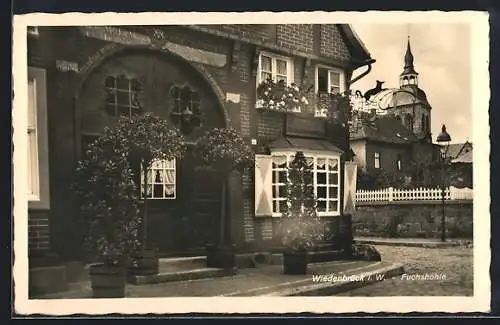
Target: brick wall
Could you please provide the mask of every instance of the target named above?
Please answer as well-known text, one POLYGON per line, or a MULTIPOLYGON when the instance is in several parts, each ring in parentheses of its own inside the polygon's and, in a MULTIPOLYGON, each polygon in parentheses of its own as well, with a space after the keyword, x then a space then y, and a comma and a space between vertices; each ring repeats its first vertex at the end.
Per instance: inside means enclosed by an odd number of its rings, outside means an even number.
POLYGON ((222 25, 197 25, 200 27, 219 31, 238 36, 243 38, 247 38, 263 42, 274 42, 276 39, 276 25, 253 24, 249 24, 229 25, 226 24, 222 25))
MULTIPOLYGON (((354 234, 360 236, 378 236, 389 237, 391 232, 388 228, 391 222, 395 224, 394 229, 399 237, 422 237, 431 238, 440 236, 440 231, 442 207, 440 202, 418 202, 414 203, 404 202, 399 203, 387 204, 365 204, 357 206, 357 210, 353 217, 354 234)), ((472 237, 473 227, 473 206, 472 201, 450 201, 446 203, 445 210, 446 221, 445 226, 449 237, 472 237)))
POLYGON ((342 37, 338 28, 335 24, 291 24, 269 25, 248 25, 242 24, 240 25, 195 25, 191 27, 224 37, 228 37, 240 39, 250 42, 258 43, 260 45, 280 48, 298 52, 305 55, 312 54, 332 59, 346 62, 350 57, 349 51, 342 37))
POLYGON ((252 64, 252 52, 250 47, 244 44, 240 44, 240 51, 238 58, 237 66, 234 70, 235 78, 238 82, 237 92, 240 93, 239 115, 240 123, 240 129, 243 136, 249 138, 251 135, 251 110, 255 107, 254 94, 250 90, 254 89, 255 81, 251 74, 252 64))
POLYGON ((279 137, 283 133, 284 123, 284 114, 280 113, 272 112, 263 112, 258 115, 257 128, 257 135, 258 139, 273 139, 279 137))
POLYGON ((50 246, 49 233, 49 215, 48 211, 29 211, 28 216, 28 248, 30 252, 37 251, 45 251, 49 250, 50 246))
POLYGON ((344 42, 336 25, 327 24, 320 26, 320 54, 325 57, 339 59, 349 59, 350 55, 347 47, 344 42))
POLYGON ((314 53, 314 41, 313 24, 281 24, 277 26, 277 44, 282 47, 291 49, 295 49, 307 53, 314 53))
POLYGON ((244 234, 245 242, 251 242, 255 240, 254 232, 255 230, 253 216, 254 212, 254 195, 253 178, 249 171, 246 171, 242 176, 242 186, 243 192, 247 195, 243 195, 243 218, 242 223, 244 234))
POLYGON ((263 242, 264 242, 272 240, 273 236, 273 221, 274 221, 272 217, 263 217, 259 218, 256 218, 255 221, 256 230, 258 233, 258 237, 262 243, 263 242))

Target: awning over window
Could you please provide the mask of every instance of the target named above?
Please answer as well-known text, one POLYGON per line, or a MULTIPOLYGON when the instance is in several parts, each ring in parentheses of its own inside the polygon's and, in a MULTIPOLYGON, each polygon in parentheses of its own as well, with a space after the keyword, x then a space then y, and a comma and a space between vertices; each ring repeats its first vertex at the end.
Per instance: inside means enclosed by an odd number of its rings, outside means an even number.
POLYGON ((344 151, 339 148, 333 144, 325 140, 319 139, 300 138, 294 137, 283 137, 276 140, 269 145, 269 149, 300 149, 305 150, 326 151, 330 151, 342 153, 344 151))

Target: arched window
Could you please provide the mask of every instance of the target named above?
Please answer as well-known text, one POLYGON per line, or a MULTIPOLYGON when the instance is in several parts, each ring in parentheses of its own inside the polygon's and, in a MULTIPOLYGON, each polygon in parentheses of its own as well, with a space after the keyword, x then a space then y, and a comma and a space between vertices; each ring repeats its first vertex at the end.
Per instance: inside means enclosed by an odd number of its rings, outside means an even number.
POLYGON ((421 130, 423 133, 427 132, 427 119, 425 115, 426 114, 422 114, 421 117, 421 130))
POLYGON ((407 114, 406 117, 406 125, 408 129, 412 132, 413 132, 413 116, 411 114, 407 114))
POLYGON ((173 108, 171 114, 173 121, 182 131, 186 133, 190 132, 193 128, 201 125, 201 121, 200 98, 199 94, 188 86, 172 86, 170 90, 170 95, 173 100, 173 108))
POLYGON ((431 132, 430 119, 430 117, 428 116, 425 117, 426 123, 426 132, 429 133, 431 132))
POLYGON ((141 86, 138 80, 133 78, 129 78, 123 75, 118 76, 108 76, 105 81, 105 86, 107 95, 106 98, 106 111, 109 115, 117 117, 120 116, 133 116, 142 113, 142 109, 138 99, 138 96, 141 86))
POLYGON ((173 86, 170 91, 170 95, 174 101, 174 106, 173 111, 180 113, 184 112, 188 110, 192 112, 199 112, 200 99, 198 93, 192 90, 187 86, 181 87, 177 86, 173 86))

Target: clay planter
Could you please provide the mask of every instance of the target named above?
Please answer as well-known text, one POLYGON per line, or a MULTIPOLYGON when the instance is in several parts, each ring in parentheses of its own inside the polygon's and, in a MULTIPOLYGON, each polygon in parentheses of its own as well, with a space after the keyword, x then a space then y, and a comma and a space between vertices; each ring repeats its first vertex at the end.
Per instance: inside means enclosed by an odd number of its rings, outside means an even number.
POLYGON ((142 275, 140 276, 148 275, 155 275, 159 273, 159 260, 158 256, 157 249, 144 249, 136 254, 131 255, 131 259, 136 262, 130 262, 133 264, 129 266, 127 274, 130 276, 142 275))
POLYGON ((308 258, 307 251, 295 251, 291 252, 289 251, 283 253, 283 270, 284 274, 295 275, 303 275, 307 274, 307 270, 308 258))
POLYGON ((235 265, 235 249, 234 245, 224 245, 206 244, 207 253, 207 257, 206 261, 207 263, 207 267, 227 269, 233 268, 235 265))
POLYGON ((90 270, 90 275, 93 298, 123 298, 125 295, 125 274, 126 274, 124 265, 119 265, 115 266, 102 263, 91 265, 90 270))

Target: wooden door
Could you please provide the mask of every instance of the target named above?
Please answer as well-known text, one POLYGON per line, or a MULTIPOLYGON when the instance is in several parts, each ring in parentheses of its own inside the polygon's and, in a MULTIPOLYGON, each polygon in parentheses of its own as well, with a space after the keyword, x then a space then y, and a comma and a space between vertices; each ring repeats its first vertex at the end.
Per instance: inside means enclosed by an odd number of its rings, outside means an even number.
POLYGON ((178 249, 182 252, 197 252, 204 251, 205 243, 216 242, 219 235, 219 229, 221 193, 221 181, 213 172, 206 170, 201 170, 197 168, 192 157, 188 154, 182 161, 179 167, 179 199, 180 205, 179 210, 180 222, 180 226, 179 230, 182 234, 182 239, 180 239, 178 249))

